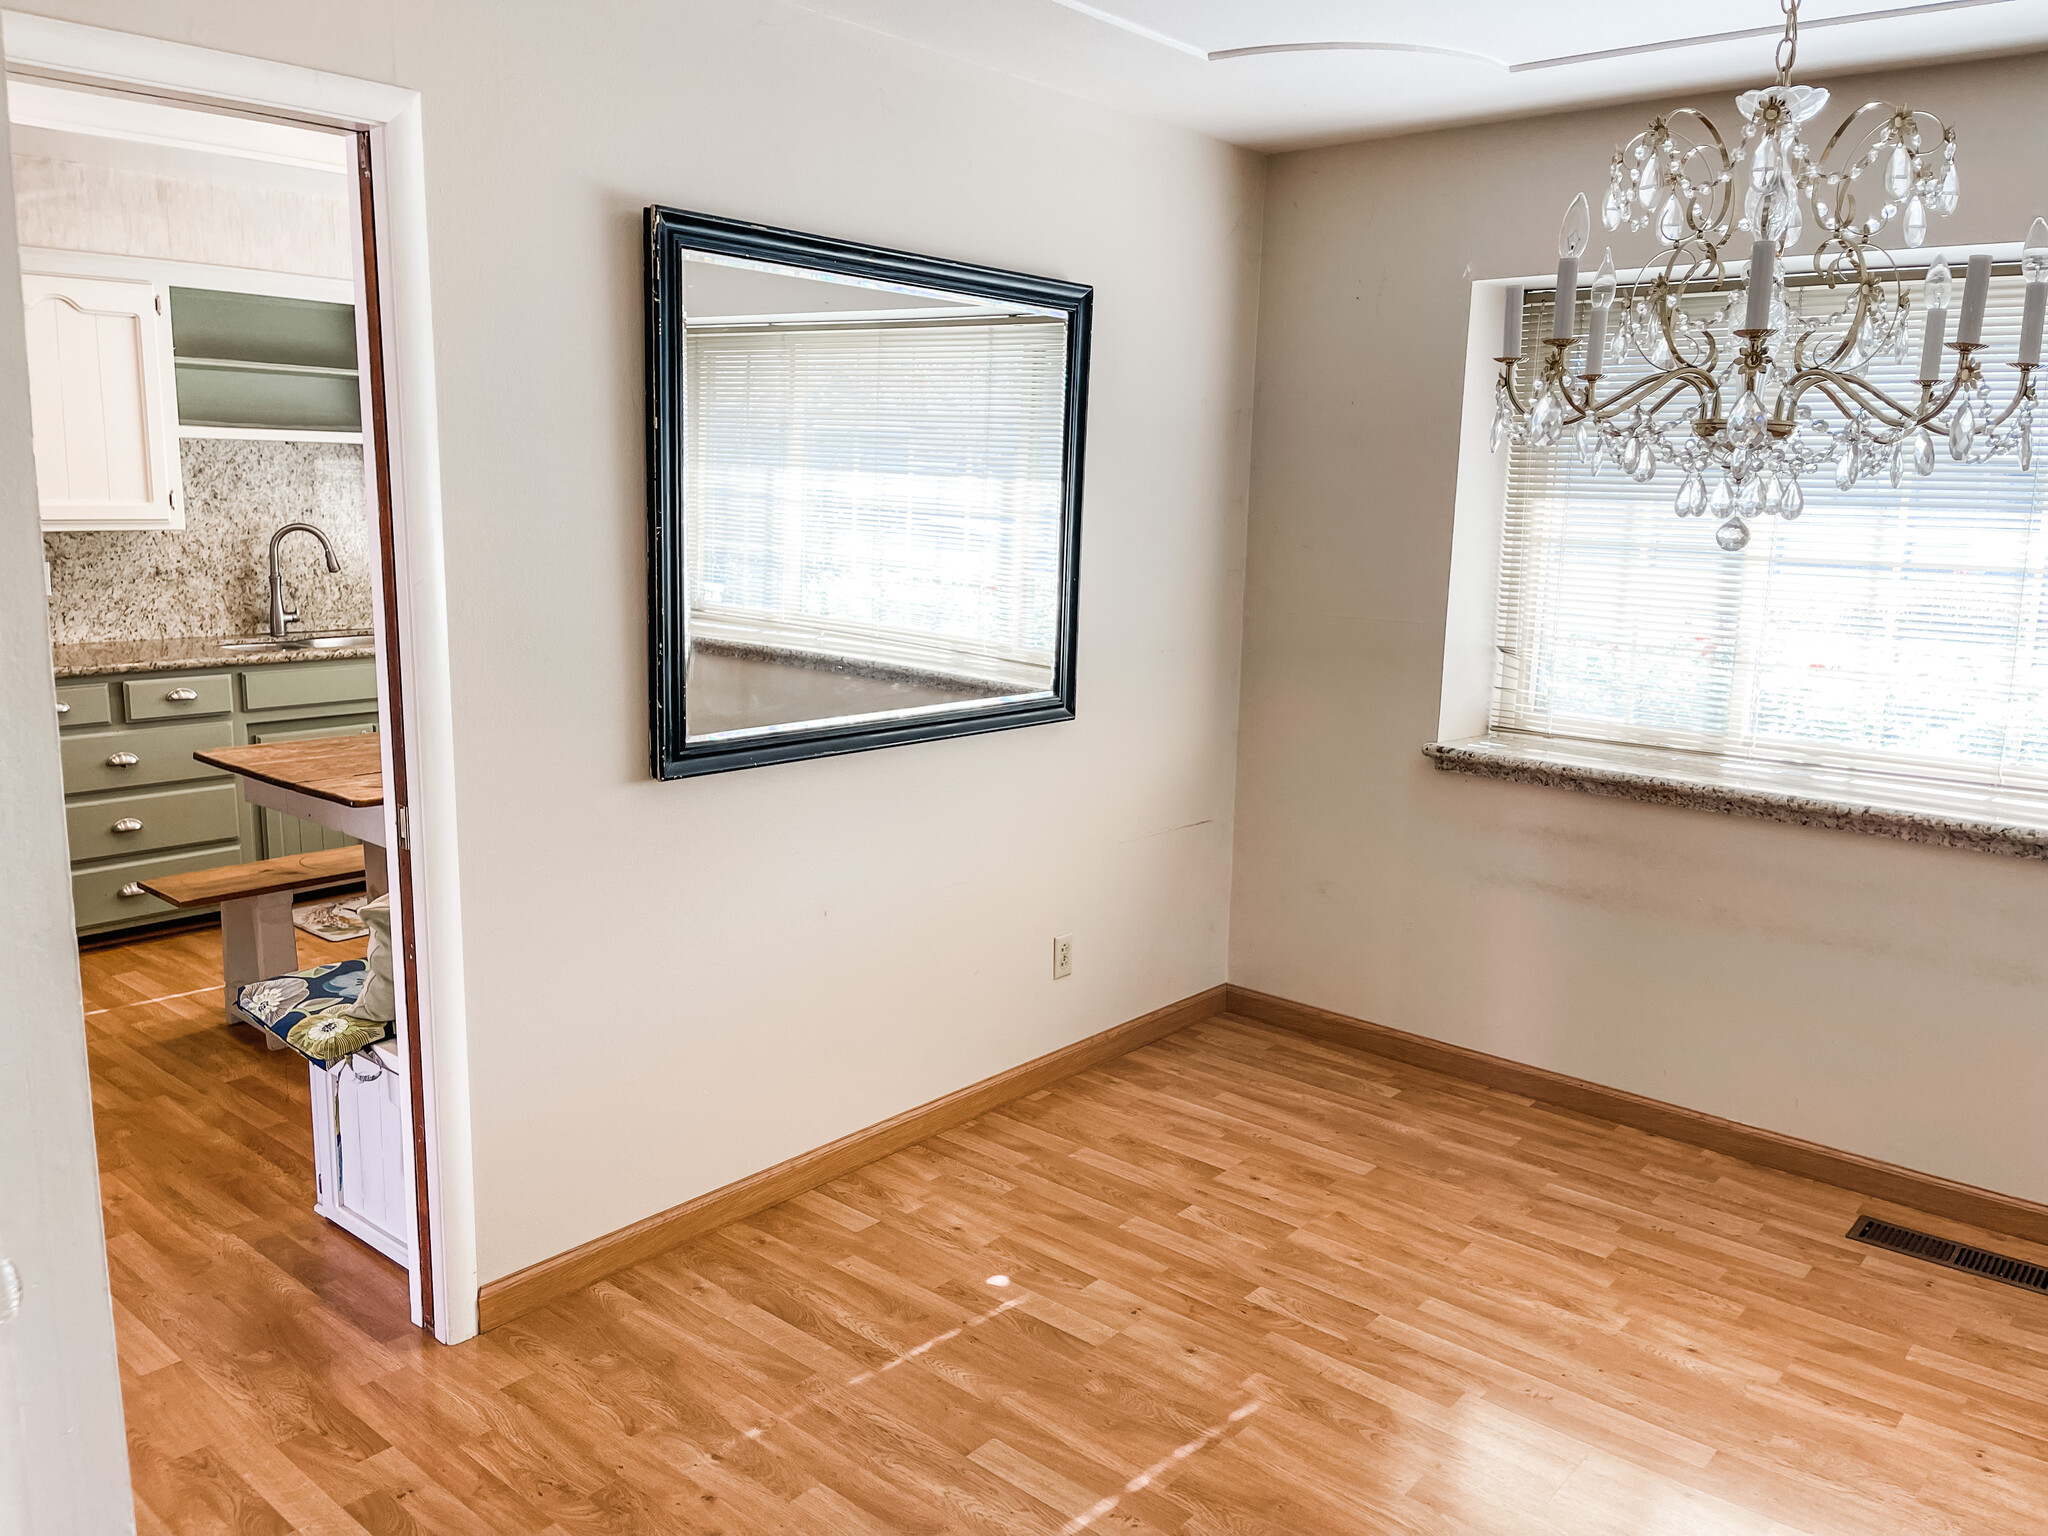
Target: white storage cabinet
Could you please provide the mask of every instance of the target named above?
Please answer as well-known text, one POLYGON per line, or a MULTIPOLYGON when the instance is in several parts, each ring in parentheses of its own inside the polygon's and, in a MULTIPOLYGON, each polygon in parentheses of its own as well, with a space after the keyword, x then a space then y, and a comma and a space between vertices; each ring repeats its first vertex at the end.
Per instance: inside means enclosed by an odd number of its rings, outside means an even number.
POLYGON ((31 268, 22 275, 35 462, 44 530, 182 528, 175 393, 166 287, 152 280, 107 277, 31 268))
POLYGON ((387 1040, 334 1064, 309 1063, 316 1174, 316 1212, 363 1240, 398 1263, 409 1266, 413 1192, 406 1176, 406 1119, 400 1054, 395 1040, 387 1040))

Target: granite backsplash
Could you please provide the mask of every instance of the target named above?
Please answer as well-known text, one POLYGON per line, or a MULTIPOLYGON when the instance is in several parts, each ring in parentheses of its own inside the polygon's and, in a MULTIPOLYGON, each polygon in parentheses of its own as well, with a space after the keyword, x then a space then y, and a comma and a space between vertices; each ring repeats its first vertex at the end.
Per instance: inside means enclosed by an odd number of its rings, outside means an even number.
POLYGON ((281 553, 288 601, 298 606, 302 630, 368 629, 372 615, 371 537, 365 513, 361 450, 356 444, 187 438, 180 445, 186 523, 183 531, 51 533, 43 539, 51 574, 50 625, 54 644, 261 633, 268 628, 267 546, 277 526, 296 520, 314 523, 330 538, 343 570, 328 575, 316 541, 304 536, 288 539, 281 553))

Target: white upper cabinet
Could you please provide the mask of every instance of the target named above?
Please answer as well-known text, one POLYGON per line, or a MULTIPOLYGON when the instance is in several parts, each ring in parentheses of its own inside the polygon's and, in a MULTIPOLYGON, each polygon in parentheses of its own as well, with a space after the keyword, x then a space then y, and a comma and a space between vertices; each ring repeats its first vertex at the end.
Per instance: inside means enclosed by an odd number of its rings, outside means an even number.
POLYGON ((178 430, 167 290, 154 280, 80 275, 31 268, 23 277, 35 460, 43 528, 47 531, 98 529, 178 529, 184 525, 178 466, 178 430))

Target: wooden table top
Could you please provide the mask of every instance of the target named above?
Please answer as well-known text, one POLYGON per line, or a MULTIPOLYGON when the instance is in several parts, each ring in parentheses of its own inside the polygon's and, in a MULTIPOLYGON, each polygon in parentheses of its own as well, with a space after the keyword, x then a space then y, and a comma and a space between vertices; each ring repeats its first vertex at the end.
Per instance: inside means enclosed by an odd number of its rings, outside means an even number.
POLYGON ((384 796, 381 771, 381 736, 368 734, 213 749, 193 753, 195 760, 262 782, 349 807, 381 806, 384 796))

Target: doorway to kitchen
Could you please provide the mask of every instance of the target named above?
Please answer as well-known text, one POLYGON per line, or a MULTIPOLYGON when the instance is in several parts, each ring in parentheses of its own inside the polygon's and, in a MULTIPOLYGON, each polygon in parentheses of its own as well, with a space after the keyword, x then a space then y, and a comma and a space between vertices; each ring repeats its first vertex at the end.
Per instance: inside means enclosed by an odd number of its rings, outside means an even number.
POLYGON ((416 100, 406 92, 9 14, 9 114, 65 792, 114 1297, 125 1335, 165 1339, 208 1296, 259 1328, 265 1309, 318 1307, 372 1347, 394 1347, 414 1324, 449 1342, 474 1332, 474 1287, 450 1286, 467 1248, 467 1193, 447 1200, 440 1135, 459 989, 452 842, 423 251, 393 254, 418 156, 416 100))

